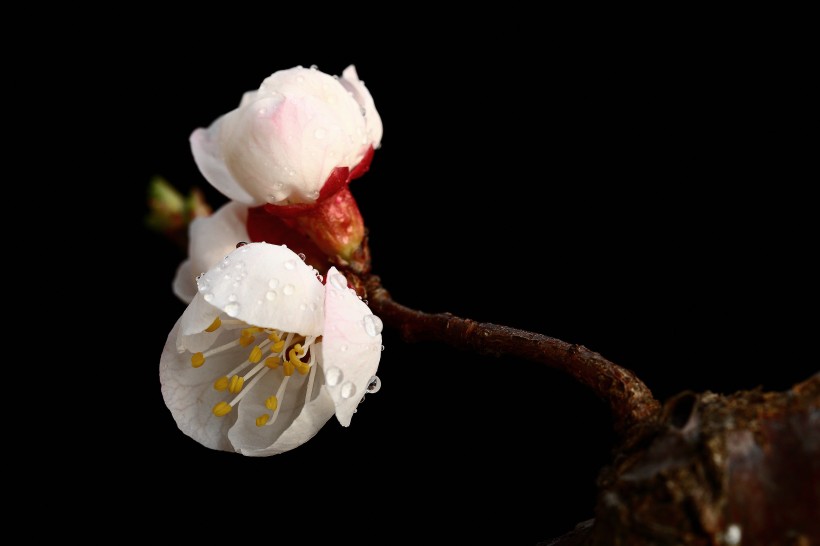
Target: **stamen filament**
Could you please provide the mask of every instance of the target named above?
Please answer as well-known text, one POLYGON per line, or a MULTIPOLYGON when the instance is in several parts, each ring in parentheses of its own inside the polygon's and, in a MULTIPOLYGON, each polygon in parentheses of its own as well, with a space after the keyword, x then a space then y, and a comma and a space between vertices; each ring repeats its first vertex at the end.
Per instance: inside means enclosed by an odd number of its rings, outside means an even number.
POLYGON ((206 351, 203 355, 206 358, 225 351, 239 345, 239 341, 238 339, 227 343, 221 346, 206 351))
POLYGON ((266 424, 267 427, 275 423, 279 413, 282 406, 281 400, 283 400, 284 392, 290 378, 291 377, 286 375, 284 378, 277 391, 276 396, 278 402, 276 407, 270 420, 266 424))

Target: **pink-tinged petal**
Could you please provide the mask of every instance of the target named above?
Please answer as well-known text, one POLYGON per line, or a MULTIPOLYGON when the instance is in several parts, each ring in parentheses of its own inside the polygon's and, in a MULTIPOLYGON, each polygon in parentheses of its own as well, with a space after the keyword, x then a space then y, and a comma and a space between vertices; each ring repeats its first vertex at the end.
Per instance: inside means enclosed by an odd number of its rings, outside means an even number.
POLYGON ((238 242, 250 242, 250 236, 246 227, 248 215, 248 207, 237 202, 230 202, 209 216, 196 218, 189 227, 189 259, 182 263, 178 269, 173 284, 174 293, 185 302, 189 303, 197 293, 195 278, 216 265, 226 256, 235 249, 238 242))
POLYGON ((223 116, 215 121, 208 129, 197 129, 190 135, 190 144, 194 159, 202 175, 219 191, 231 199, 248 205, 261 204, 265 201, 257 203, 254 199, 233 177, 226 166, 219 142, 220 129, 225 117, 223 116))
POLYGON ((171 331, 162 353, 159 372, 163 399, 171 412, 180 430, 198 442, 212 449, 234 451, 227 438, 228 431, 236 419, 235 413, 222 417, 216 417, 211 411, 214 405, 223 399, 224 395, 212 388, 212 382, 215 377, 192 367, 189 353, 181 353, 177 351, 176 344, 182 319, 180 319, 171 331))
POLYGON ((324 289, 314 270, 303 262, 295 253, 286 247, 262 243, 250 243, 235 250, 199 280, 199 291, 204 300, 230 316, 255 326, 308 335, 321 335, 323 327, 323 311, 324 289))
POLYGON ((354 98, 363 110, 366 124, 369 143, 374 149, 379 147, 383 134, 383 126, 381 118, 376 109, 372 96, 362 80, 360 80, 354 65, 350 65, 343 72, 340 82, 345 88, 351 92, 354 98))
POLYGON ((323 336, 323 360, 322 364, 328 390, 336 405, 336 417, 343 426, 349 426, 353 414, 362 397, 366 394, 368 385, 376 373, 381 355, 382 333, 382 323, 347 285, 347 279, 332 266, 327 275, 325 302, 325 330, 323 336))

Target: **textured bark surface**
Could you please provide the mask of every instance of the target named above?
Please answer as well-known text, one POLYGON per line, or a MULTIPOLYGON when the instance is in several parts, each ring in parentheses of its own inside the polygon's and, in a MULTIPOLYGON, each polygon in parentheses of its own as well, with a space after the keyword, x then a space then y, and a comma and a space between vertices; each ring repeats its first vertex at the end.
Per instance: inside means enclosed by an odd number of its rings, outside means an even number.
POLYGON ((490 323, 482 323, 457 317, 449 313, 429 314, 408 308, 393 301, 376 276, 370 276, 364 280, 364 290, 372 310, 388 325, 398 330, 405 341, 436 341, 476 353, 498 356, 507 355, 545 364, 563 371, 588 387, 610 406, 616 432, 623 435, 635 425, 649 422, 657 413, 660 406, 644 383, 631 372, 605 359, 599 354, 584 347, 539 334, 490 323))
POLYGON ((743 391, 726 397, 712 393, 684 393, 668 401, 663 408, 661 419, 632 436, 616 453, 613 463, 601 473, 595 523, 585 522, 572 532, 544 545, 556 546, 653 545, 737 545, 750 546, 811 545, 820 543, 820 373, 791 389, 781 393, 743 391))

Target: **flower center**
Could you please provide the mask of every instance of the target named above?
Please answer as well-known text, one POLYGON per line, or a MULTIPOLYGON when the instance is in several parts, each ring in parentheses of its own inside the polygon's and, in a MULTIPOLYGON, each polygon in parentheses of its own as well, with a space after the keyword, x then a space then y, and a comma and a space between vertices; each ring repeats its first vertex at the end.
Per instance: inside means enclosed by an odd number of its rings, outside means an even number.
POLYGON ((247 347, 252 347, 245 358, 226 374, 216 379, 212 387, 218 391, 224 391, 233 396, 228 400, 218 402, 211 411, 218 417, 225 416, 252 390, 267 373, 281 369, 283 378, 277 390, 265 399, 265 407, 272 413, 264 413, 256 418, 256 425, 260 427, 272 425, 276 422, 290 377, 296 372, 302 375, 309 375, 306 398, 307 404, 313 387, 316 364, 316 353, 309 348, 317 341, 317 336, 308 336, 249 325, 240 320, 217 317, 204 332, 216 332, 222 325, 240 328, 238 338, 203 352, 192 353, 191 364, 194 368, 199 368, 206 364, 208 358, 238 347, 242 348, 242 355, 247 347))

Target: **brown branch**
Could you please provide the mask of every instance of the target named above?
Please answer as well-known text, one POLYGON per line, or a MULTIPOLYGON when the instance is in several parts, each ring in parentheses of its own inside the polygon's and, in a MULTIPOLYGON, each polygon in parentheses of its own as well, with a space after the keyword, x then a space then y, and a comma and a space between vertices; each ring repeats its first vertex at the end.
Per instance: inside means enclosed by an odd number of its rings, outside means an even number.
POLYGON ((659 411, 659 404, 645 384, 630 371, 615 364, 581 345, 573 344, 539 334, 490 323, 482 323, 445 313, 433 314, 421 312, 396 303, 381 285, 379 277, 371 275, 363 279, 370 307, 387 325, 398 330, 405 342, 436 341, 461 349, 494 356, 507 355, 544 364, 563 371, 591 389, 598 397, 609 404, 613 417, 616 432, 622 435, 634 425, 645 422, 659 411))

